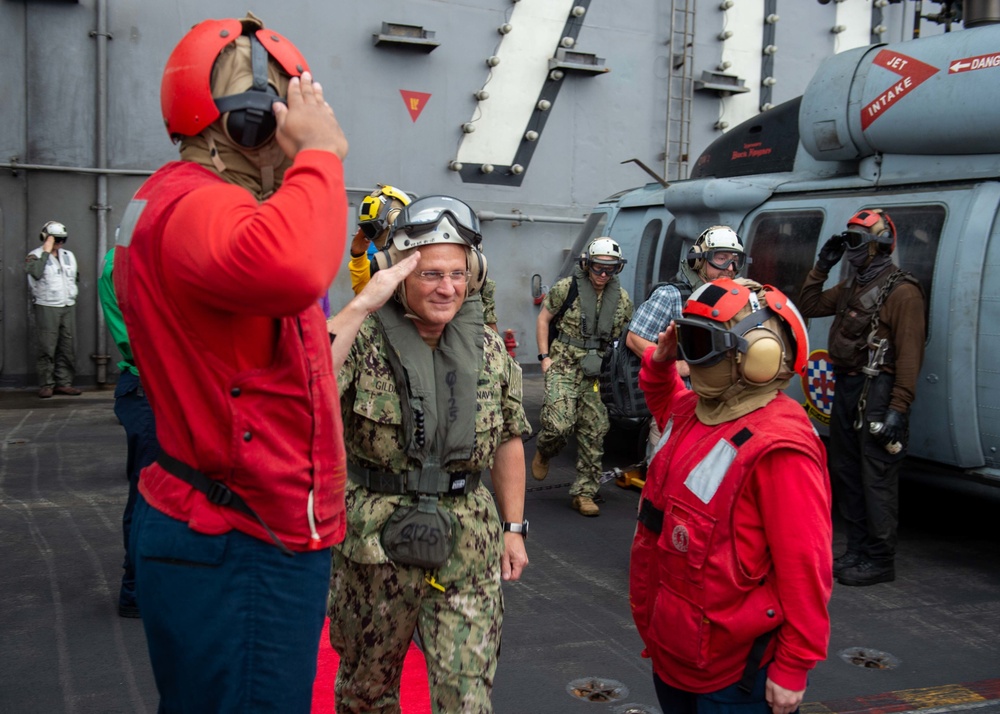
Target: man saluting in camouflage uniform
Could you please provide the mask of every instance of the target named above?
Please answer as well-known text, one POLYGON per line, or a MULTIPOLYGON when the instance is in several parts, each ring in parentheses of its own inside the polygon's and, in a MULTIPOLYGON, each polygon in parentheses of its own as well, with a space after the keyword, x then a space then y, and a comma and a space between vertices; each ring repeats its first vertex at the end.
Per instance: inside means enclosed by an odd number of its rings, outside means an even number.
POLYGON ((426 196, 407 205, 395 220, 387 248, 374 256, 376 269, 368 286, 328 323, 340 388, 349 464, 347 536, 334 551, 329 606, 331 643, 340 656, 335 692, 337 713, 399 712, 399 684, 404 658, 415 631, 419 632, 427 662, 433 708, 436 712, 492 712, 490 697, 497 660, 503 609, 501 580, 517 580, 528 561, 524 544, 528 523, 523 519, 525 466, 522 437, 531 431, 523 411, 521 371, 497 333, 484 327, 479 291, 487 274, 477 216, 468 205, 448 196, 426 196), (479 477, 490 468, 496 503, 479 477))

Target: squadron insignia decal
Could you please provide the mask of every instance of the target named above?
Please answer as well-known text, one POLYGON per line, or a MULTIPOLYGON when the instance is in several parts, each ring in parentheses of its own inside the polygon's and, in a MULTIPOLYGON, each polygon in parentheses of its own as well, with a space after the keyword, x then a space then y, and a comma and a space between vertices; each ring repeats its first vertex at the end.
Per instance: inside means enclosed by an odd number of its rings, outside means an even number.
POLYGON ((805 406, 810 417, 824 425, 829 425, 832 409, 835 384, 835 377, 832 364, 826 350, 814 350, 809 357, 806 372, 802 377, 802 385, 806 398, 805 406))

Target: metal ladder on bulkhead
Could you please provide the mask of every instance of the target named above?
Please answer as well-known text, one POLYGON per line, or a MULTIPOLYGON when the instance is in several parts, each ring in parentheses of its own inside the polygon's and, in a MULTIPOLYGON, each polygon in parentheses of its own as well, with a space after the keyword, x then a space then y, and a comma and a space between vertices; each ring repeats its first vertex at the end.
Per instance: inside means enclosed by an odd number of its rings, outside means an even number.
POLYGON ((664 176, 668 181, 688 178, 689 166, 690 133, 693 91, 693 52, 695 21, 695 0, 670 0, 669 54, 670 64, 667 86, 667 110, 664 164, 664 176))

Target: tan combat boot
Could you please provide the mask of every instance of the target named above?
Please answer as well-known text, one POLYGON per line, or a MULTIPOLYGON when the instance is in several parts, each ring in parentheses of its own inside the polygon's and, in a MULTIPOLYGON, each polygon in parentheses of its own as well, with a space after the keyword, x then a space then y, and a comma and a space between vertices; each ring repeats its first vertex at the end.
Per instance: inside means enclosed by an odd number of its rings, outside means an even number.
POLYGON ((573 496, 572 505, 572 509, 579 511, 582 516, 598 516, 600 512, 599 508, 590 496, 583 495, 573 496))
POLYGON ((545 479, 547 477, 549 468, 549 460, 543 457, 537 450, 531 464, 531 471, 533 478, 540 481, 545 479))

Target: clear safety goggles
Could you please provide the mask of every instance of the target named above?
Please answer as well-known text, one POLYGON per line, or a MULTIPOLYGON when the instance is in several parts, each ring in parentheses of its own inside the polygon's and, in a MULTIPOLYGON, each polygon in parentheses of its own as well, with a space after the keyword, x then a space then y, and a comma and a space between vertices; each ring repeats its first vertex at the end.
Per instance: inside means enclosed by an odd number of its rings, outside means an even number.
POLYGON ((741 271, 750 260, 748 258, 745 253, 722 249, 708 251, 703 254, 708 263, 718 270, 728 270, 731 266, 735 273, 741 271))
POLYGON ((624 267, 624 263, 613 263, 591 262, 589 265, 590 272, 595 275, 603 276, 606 275, 615 275, 621 272, 624 267))
POLYGON ((460 200, 448 196, 436 195, 417 199, 403 208, 393 224, 394 230, 404 232, 413 237, 434 230, 441 219, 447 216, 460 235, 472 246, 477 247, 482 243, 482 237, 478 216, 472 208, 460 200))

